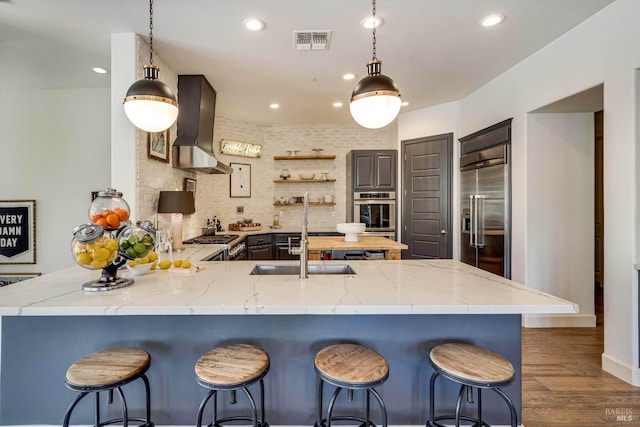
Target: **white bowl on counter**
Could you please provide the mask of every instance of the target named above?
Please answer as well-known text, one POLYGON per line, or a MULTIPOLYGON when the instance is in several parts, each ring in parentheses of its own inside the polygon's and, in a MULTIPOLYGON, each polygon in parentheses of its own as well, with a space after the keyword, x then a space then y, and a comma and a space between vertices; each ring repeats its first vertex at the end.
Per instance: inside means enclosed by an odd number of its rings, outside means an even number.
POLYGON ((141 276, 147 274, 150 270, 152 263, 147 263, 145 264, 138 264, 133 267, 127 264, 126 267, 133 277, 134 276, 141 276))
POLYGON ((337 231, 346 235, 344 239, 347 242, 358 242, 358 234, 363 233, 367 226, 363 223, 339 223, 336 227, 337 231))

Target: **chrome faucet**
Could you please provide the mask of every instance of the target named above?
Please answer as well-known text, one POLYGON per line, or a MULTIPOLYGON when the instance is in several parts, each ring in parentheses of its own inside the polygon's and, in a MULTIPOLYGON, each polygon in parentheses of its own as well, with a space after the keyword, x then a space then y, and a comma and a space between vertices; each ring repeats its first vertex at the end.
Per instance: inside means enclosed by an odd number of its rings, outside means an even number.
POLYGON ((300 255, 300 278, 304 279, 308 278, 308 202, 309 193, 307 191, 304 195, 304 201, 302 225, 300 244, 300 247, 291 247, 291 236, 288 240, 288 252, 293 255, 300 255))

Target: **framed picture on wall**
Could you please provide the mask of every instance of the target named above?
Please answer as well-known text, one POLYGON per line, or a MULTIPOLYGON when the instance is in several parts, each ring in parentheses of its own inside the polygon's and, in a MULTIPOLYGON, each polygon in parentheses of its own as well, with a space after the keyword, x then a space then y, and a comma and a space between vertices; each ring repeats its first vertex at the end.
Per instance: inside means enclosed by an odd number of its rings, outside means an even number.
POLYGON ((0 201, 0 264, 36 264, 36 220, 35 215, 36 209, 36 204, 35 200, 17 200, 13 201, 0 201))
POLYGON ((233 171, 230 177, 230 197, 247 198, 251 197, 251 164, 235 163, 229 163, 233 171))
POLYGON ((6 286, 15 283, 32 278, 36 277, 41 275, 41 273, 0 273, 0 287, 6 286))
POLYGON ((169 142, 170 136, 169 129, 162 132, 149 133, 147 134, 148 152, 148 157, 154 159, 164 162, 168 163, 170 159, 169 148, 169 142))

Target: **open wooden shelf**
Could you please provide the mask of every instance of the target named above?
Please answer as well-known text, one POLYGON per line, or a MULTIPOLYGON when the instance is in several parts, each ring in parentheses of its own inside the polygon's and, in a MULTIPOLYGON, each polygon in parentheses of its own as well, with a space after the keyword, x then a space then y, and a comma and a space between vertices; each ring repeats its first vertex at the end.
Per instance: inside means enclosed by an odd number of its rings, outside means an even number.
MULTIPOLYGON (((337 204, 334 202, 309 202, 310 207, 311 206, 334 206, 337 204)), ((272 204, 275 206, 279 206, 281 207, 288 206, 302 206, 305 204, 303 203, 279 203, 277 202, 272 204)))
POLYGON ((278 156, 274 156, 274 160, 331 160, 336 158, 336 154, 332 155, 297 155, 293 156, 287 155, 278 156))
POLYGON ((312 179, 308 180, 296 179, 276 179, 275 178, 274 183, 301 183, 322 182, 335 182, 336 180, 335 178, 331 178, 329 179, 312 179))

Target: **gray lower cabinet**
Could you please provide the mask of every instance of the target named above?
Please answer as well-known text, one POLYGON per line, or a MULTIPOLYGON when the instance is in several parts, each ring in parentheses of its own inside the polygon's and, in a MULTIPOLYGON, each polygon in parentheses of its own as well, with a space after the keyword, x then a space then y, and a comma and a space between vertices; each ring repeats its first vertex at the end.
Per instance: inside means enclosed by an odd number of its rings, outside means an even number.
MULTIPOLYGON (((300 247, 301 233, 273 233, 271 234, 248 235, 246 240, 247 244, 247 260, 299 260, 299 255, 291 255, 288 251, 290 237, 292 247, 300 247)), ((309 236, 339 236, 343 234, 334 232, 310 232, 309 236)))
POLYGON ((273 234, 260 234, 258 235, 250 235, 246 237, 247 247, 247 260, 274 260, 273 249, 273 234))
POLYGON ((288 249, 288 240, 291 236, 291 245, 295 247, 299 246, 300 244, 301 233, 277 233, 274 240, 275 242, 275 259, 280 260, 294 260, 299 259, 299 255, 293 255, 289 254, 288 249))

